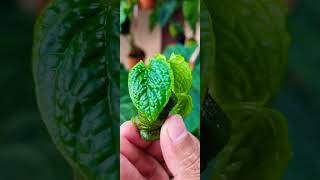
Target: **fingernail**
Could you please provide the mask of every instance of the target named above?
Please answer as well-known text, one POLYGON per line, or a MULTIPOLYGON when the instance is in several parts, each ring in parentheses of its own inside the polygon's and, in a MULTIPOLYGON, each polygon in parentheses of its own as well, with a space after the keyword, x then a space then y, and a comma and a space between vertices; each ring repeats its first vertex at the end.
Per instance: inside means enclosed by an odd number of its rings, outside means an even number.
POLYGON ((186 134, 188 134, 182 118, 180 115, 175 115, 171 117, 170 120, 171 121, 168 126, 168 134, 172 142, 177 142, 181 140, 182 139, 188 135, 186 134))

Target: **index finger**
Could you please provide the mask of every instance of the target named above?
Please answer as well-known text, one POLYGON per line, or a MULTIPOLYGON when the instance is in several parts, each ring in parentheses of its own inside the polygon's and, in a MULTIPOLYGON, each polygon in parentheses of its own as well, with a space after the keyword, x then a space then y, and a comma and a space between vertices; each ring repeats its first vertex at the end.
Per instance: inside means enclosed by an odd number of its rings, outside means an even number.
POLYGON ((146 141, 142 139, 139 132, 137 128, 131 121, 126 121, 128 122, 123 123, 120 128, 120 136, 126 138, 128 141, 141 149, 145 149, 149 147, 153 142, 151 141, 146 141))

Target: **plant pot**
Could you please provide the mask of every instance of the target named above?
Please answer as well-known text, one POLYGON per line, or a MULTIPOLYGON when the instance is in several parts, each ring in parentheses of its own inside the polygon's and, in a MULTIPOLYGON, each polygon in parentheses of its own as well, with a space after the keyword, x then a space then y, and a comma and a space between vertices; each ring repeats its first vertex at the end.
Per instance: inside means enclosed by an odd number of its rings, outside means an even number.
POLYGON ((139 62, 142 61, 144 61, 146 56, 144 51, 142 49, 135 47, 130 51, 128 58, 128 60, 127 65, 128 63, 128 69, 130 69, 139 62))
POLYGON ((156 0, 139 0, 139 8, 143 10, 150 10, 154 8, 156 3, 156 0))
POLYGON ((140 61, 141 59, 136 58, 134 57, 130 57, 129 55, 127 65, 128 65, 128 69, 130 69, 140 61))

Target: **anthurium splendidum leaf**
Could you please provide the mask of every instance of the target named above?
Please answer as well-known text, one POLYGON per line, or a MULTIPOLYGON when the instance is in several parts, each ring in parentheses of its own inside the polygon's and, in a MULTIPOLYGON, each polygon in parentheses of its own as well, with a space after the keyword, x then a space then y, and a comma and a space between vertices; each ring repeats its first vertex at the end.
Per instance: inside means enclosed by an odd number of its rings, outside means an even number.
POLYGON ((188 63, 185 61, 183 56, 179 55, 177 55, 173 53, 168 61, 169 62, 173 73, 174 79, 174 83, 172 91, 175 93, 189 93, 190 89, 192 85, 192 73, 191 68, 190 68, 188 63))
POLYGON ((150 64, 146 66, 142 61, 137 64, 131 69, 129 73, 128 84, 130 97, 138 111, 140 113, 147 119, 150 121, 156 121, 158 116, 166 105, 169 100, 171 93, 171 88, 173 85, 173 74, 169 64, 163 55, 159 55, 154 57, 150 59, 150 64))
POLYGON ((119 1, 81 0, 54 0, 42 13, 39 17, 35 28, 33 52, 33 73, 38 104, 42 117, 53 140, 57 146, 74 170, 84 180, 96 180, 119 179, 119 58, 119 31, 120 27, 119 12, 119 1))

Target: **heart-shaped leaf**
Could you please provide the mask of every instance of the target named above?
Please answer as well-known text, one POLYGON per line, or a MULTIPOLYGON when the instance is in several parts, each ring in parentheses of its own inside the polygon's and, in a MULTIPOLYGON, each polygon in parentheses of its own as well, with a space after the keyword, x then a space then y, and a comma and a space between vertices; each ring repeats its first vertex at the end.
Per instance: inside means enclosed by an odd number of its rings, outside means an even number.
POLYGON ((128 81, 129 93, 132 100, 139 113, 143 115, 148 121, 156 121, 158 116, 166 105, 169 100, 171 94, 171 90, 173 85, 173 73, 169 64, 166 59, 163 55, 159 55, 150 59, 150 64, 146 66, 143 62, 140 62, 133 67, 130 71, 128 81))
POLYGON ((108 1, 92 0, 54 0, 43 12, 39 18, 35 27, 33 54, 33 72, 38 103, 42 117, 54 142, 73 168, 83 180, 119 179, 119 71, 119 2, 115 0, 108 1))
POLYGON ((173 89, 172 89, 174 93, 189 93, 192 83, 192 73, 191 68, 190 68, 188 63, 185 60, 183 56, 179 55, 177 55, 173 53, 168 61, 169 62, 173 73, 174 79, 174 84, 173 89))

